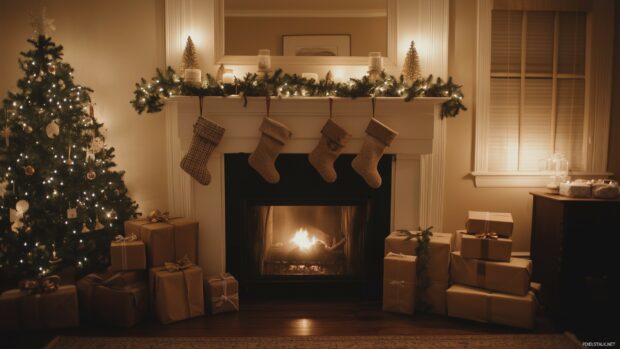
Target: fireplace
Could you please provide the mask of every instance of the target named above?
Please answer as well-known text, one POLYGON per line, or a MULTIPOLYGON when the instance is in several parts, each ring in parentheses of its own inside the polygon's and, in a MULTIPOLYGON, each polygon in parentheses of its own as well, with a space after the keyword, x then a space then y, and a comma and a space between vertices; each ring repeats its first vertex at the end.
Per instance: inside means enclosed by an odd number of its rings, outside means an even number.
POLYGON ((225 170, 226 234, 226 264, 228 271, 237 276, 242 296, 249 298, 291 297, 318 298, 358 297, 362 299, 378 299, 379 294, 383 251, 383 239, 389 233, 390 223, 392 157, 388 154, 380 160, 379 169, 383 179, 383 186, 373 191, 352 169, 350 164, 354 155, 342 155, 335 163, 339 178, 334 184, 325 183, 307 161, 307 154, 282 154, 276 162, 282 179, 277 185, 268 184, 247 163, 248 154, 225 154, 225 170))

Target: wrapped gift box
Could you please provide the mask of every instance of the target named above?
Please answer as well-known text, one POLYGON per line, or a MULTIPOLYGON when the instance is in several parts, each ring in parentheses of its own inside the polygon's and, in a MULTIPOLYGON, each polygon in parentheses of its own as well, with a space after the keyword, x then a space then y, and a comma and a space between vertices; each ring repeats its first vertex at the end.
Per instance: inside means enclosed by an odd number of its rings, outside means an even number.
POLYGON ((25 329, 43 329, 72 327, 79 326, 79 320, 78 301, 76 289, 75 285, 64 285, 59 287, 55 291, 38 294, 29 294, 18 289, 9 290, 0 295, 0 330, 25 329))
POLYGON ((518 295, 526 295, 530 286, 530 278, 532 271, 532 264, 530 260, 517 258, 513 258, 508 262, 499 262, 465 258, 458 252, 451 252, 451 276, 454 283, 500 292, 518 295))
POLYGON ((604 180, 599 180, 595 181, 592 185, 592 196, 596 198, 605 199, 616 199, 620 194, 619 188, 618 186, 618 182, 616 181, 606 179, 604 180))
POLYGON ((77 285, 81 310, 84 318, 111 326, 130 327, 142 321, 148 312, 148 288, 146 282, 146 271, 114 272, 110 271, 102 274, 90 274, 79 280, 77 285))
MULTIPOLYGON (((428 274, 431 282, 442 283, 447 283, 449 280, 449 275, 450 253, 452 249, 453 239, 452 234, 438 232, 434 232, 430 238, 429 247, 428 274)), ((385 246, 384 250, 386 255, 390 252, 416 256, 417 240, 415 237, 411 239, 407 240, 407 235, 396 231, 385 237, 385 246)))
POLYGON ((416 262, 417 257, 409 255, 399 254, 389 252, 384 258, 383 306, 383 310, 386 311, 408 314, 413 314, 415 309, 416 262))
POLYGON ((475 234, 470 234, 465 231, 460 230, 456 232, 456 238, 460 241, 455 244, 460 247, 460 253, 465 258, 476 258, 485 260, 502 261, 510 261, 512 249, 512 239, 502 238, 488 234, 483 233, 475 234))
POLYGON ((207 298, 207 302, 210 306, 210 310, 212 314, 216 314, 226 312, 233 312, 239 310, 239 305, 238 282, 231 274, 227 273, 209 276, 205 282, 207 298))
POLYGON ((145 219, 131 220, 124 223, 125 231, 125 235, 135 234, 141 240, 145 243, 146 247, 148 265, 151 267, 157 267, 162 266, 167 262, 175 261, 187 256, 193 263, 197 263, 197 254, 198 222, 187 218, 172 218, 165 222, 160 222, 152 223, 145 219))
POLYGON ((559 187, 559 191, 560 195, 569 197, 582 198, 588 198, 592 196, 592 187, 589 181, 580 180, 576 180, 571 182, 564 182, 560 183, 559 187))
POLYGON ((143 270, 146 269, 146 256, 145 245, 143 241, 139 241, 115 241, 111 242, 110 250, 111 262, 110 269, 114 271, 143 270))
POLYGON ((467 233, 496 233, 498 236, 507 238, 511 237, 513 229, 513 221, 511 213, 488 212, 472 211, 468 211, 468 218, 466 224, 467 233))
POLYGON ((535 319, 537 304, 534 294, 530 292, 523 296, 507 295, 459 285, 454 285, 446 291, 447 297, 447 310, 449 316, 468 319, 481 322, 486 322, 531 329, 535 326, 535 319))
POLYGON ((204 315, 203 273, 200 267, 193 265, 177 267, 170 266, 151 268, 149 277, 151 296, 151 302, 156 316, 158 320, 165 324, 190 318, 204 315))

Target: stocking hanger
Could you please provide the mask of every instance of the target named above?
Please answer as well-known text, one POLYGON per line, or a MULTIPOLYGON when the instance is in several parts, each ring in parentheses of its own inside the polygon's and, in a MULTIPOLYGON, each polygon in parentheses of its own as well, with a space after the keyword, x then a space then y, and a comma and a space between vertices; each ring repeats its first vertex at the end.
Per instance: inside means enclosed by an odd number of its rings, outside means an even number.
POLYGON ((271 100, 270 95, 267 94, 266 97, 266 101, 265 99, 266 105, 266 114, 268 118, 270 115, 270 106, 271 100))
POLYGON ((199 96, 199 113, 200 111, 199 117, 202 117, 203 115, 203 106, 204 96, 199 96))
POLYGON ((372 98, 371 96, 372 110, 372 118, 375 118, 376 101, 376 97, 374 95, 372 98))
POLYGON ((329 119, 333 119, 333 98, 330 97, 329 100, 329 119))

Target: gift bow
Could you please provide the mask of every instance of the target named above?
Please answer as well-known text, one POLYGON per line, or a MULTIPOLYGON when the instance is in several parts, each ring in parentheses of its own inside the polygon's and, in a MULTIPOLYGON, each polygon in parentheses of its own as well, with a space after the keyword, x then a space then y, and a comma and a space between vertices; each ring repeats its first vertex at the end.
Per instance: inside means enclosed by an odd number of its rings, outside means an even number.
POLYGON ((184 257, 175 263, 176 262, 165 262, 164 267, 168 272, 176 272, 184 270, 192 266, 193 264, 187 255, 184 256, 184 257))
POLYGON ((45 277, 39 277, 35 279, 26 280, 20 283, 20 290, 29 294, 39 294, 49 292, 53 292, 57 290, 59 286, 61 280, 58 275, 52 275, 45 277))
POLYGON ((159 209, 158 209, 151 211, 147 217, 147 220, 152 223, 163 222, 168 222, 170 218, 168 213, 167 211, 162 213, 159 209))
POLYGON ((137 236, 133 233, 131 235, 125 236, 118 234, 120 235, 116 235, 114 241, 117 242, 132 242, 137 240, 137 236))
POLYGON ((479 233, 475 233, 471 234, 473 235, 477 238, 484 239, 492 239, 494 240, 499 238, 496 232, 480 232, 479 233))

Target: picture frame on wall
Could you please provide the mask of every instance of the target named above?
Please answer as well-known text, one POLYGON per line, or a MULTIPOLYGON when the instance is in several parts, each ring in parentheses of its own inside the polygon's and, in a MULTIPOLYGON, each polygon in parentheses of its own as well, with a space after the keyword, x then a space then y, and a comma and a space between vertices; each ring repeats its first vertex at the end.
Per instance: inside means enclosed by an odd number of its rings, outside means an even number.
POLYGON ((282 35, 283 51, 283 56, 351 56, 351 35, 347 34, 329 34, 327 35, 282 35))

